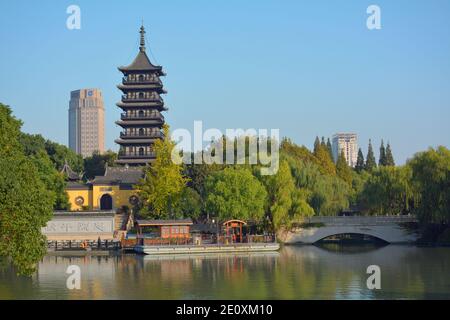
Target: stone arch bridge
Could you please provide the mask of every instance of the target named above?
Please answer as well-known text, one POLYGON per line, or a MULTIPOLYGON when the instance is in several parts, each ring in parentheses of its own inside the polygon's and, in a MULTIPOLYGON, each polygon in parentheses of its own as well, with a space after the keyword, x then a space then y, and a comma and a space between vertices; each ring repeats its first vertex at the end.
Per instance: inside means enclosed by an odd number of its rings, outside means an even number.
POLYGON ((331 236, 343 234, 358 234, 371 236, 380 239, 389 243, 414 243, 418 238, 418 234, 416 229, 411 227, 418 221, 414 216, 317 216, 306 219, 303 224, 291 230, 279 232, 277 237, 283 242, 289 244, 297 243, 312 244, 331 236))

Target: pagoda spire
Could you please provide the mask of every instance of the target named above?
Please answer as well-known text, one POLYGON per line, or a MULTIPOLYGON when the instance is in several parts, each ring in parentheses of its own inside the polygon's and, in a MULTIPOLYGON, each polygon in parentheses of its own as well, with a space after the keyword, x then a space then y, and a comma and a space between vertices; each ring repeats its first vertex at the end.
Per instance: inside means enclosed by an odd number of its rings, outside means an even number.
POLYGON ((145 52, 146 48, 145 47, 145 30, 143 25, 142 23, 140 30, 140 46, 139 48, 141 52, 145 52))

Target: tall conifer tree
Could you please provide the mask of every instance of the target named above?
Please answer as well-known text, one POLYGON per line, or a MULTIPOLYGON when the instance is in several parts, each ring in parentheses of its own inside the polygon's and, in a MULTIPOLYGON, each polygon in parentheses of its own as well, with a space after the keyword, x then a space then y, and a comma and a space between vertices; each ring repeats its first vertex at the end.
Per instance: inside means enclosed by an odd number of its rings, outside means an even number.
POLYGON ((361 148, 359 148, 358 153, 357 160, 356 164, 355 169, 357 172, 361 172, 365 168, 364 157, 361 148))
MULTIPOLYGON (((329 138, 327 138, 327 148, 331 158, 332 160, 333 158, 332 145, 329 138)), ((334 159, 335 162, 338 159, 334 159)))
POLYGON ((316 136, 314 144, 314 148, 313 152, 317 157, 317 153, 320 146, 320 141, 318 136, 316 136))
POLYGON ((395 164, 391 148, 389 143, 388 142, 386 149, 386 166, 395 166, 395 164))
POLYGON ((386 151, 385 149, 383 140, 382 139, 380 149, 379 162, 379 166, 386 166, 386 151))
POLYGON ((367 156, 366 159, 365 170, 370 171, 377 167, 377 166, 373 150, 370 138, 369 141, 369 143, 367 156))

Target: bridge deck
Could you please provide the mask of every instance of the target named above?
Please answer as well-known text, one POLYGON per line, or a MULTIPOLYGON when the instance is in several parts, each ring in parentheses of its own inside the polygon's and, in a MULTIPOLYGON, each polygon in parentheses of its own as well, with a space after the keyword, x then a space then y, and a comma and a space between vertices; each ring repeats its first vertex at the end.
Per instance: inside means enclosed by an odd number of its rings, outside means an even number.
POLYGON ((389 225, 397 223, 409 223, 418 221, 415 216, 409 216, 405 215, 403 216, 314 216, 306 219, 305 222, 308 223, 322 223, 329 226, 339 226, 346 225, 344 226, 357 225, 361 226, 364 225, 389 225))

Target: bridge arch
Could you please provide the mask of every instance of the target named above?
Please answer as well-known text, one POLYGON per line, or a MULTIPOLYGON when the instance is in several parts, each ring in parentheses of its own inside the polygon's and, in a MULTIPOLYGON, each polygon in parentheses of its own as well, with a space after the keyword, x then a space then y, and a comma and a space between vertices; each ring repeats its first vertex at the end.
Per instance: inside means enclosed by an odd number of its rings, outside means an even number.
POLYGON ((314 244, 315 244, 326 241, 328 239, 334 237, 341 237, 345 240, 344 236, 348 235, 348 236, 352 237, 356 241, 363 241, 370 240, 365 238, 369 238, 375 242, 379 242, 381 243, 388 244, 389 242, 387 240, 375 235, 369 233, 359 232, 352 232, 350 233, 337 233, 331 234, 315 241, 314 244))

